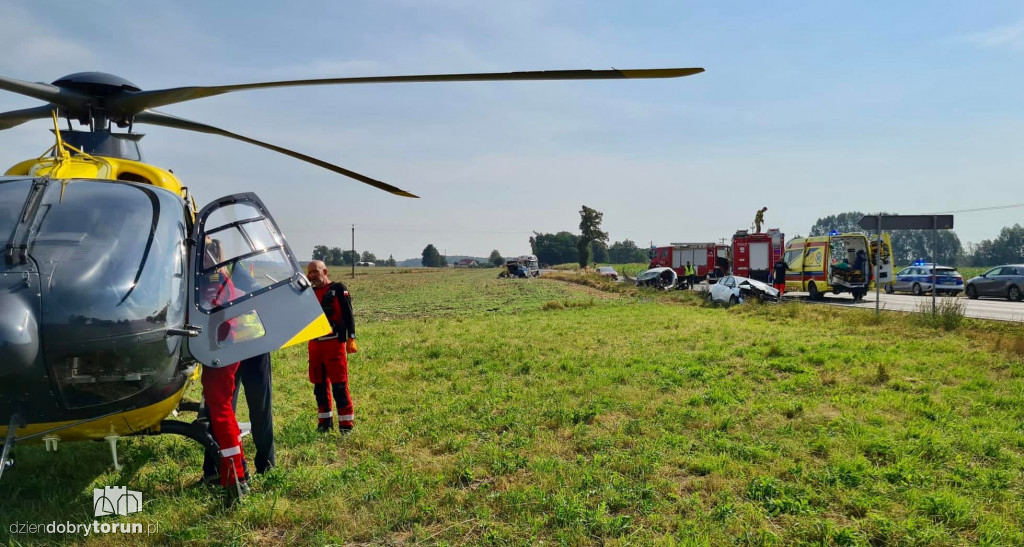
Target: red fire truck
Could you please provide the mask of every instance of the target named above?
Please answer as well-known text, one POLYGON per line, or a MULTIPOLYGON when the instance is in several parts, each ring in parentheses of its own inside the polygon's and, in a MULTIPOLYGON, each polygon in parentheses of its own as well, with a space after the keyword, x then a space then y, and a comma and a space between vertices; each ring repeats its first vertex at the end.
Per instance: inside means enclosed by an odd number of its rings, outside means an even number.
POLYGON ((685 266, 688 261, 695 267, 697 276, 703 278, 714 271, 717 264, 723 273, 728 271, 731 253, 730 246, 710 242, 706 243, 672 243, 668 246, 651 248, 649 268, 660 267, 670 267, 680 276, 685 275, 685 266))
POLYGON ((746 229, 737 231, 732 240, 732 249, 734 261, 732 274, 766 282, 768 282, 773 272, 774 264, 781 259, 785 247, 784 234, 778 229, 770 229, 765 233, 750 234, 746 229))

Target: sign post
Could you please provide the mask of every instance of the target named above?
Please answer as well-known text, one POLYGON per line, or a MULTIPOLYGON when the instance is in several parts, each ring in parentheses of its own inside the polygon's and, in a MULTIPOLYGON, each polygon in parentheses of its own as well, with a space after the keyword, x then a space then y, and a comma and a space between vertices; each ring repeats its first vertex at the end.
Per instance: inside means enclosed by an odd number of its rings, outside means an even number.
POLYGON ((878 215, 863 216, 858 222, 858 226, 866 230, 877 230, 878 244, 875 260, 876 306, 876 314, 880 313, 879 266, 882 253, 882 234, 883 224, 886 230, 922 230, 931 229, 933 234, 931 290, 932 294, 933 314, 936 314, 936 290, 937 280, 936 263, 938 246, 937 231, 941 229, 946 230, 953 228, 953 215, 878 215))
POLYGON ((877 224, 876 235, 877 241, 875 263, 875 276, 874 276, 876 287, 876 316, 880 315, 880 266, 882 254, 882 227, 881 216, 880 213, 877 217, 877 224))

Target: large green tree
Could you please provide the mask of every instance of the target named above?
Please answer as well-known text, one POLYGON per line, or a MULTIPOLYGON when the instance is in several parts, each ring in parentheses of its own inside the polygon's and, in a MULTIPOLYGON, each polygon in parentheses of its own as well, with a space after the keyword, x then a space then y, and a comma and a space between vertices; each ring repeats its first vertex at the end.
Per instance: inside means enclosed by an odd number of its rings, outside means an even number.
POLYGON ((962 245, 957 235, 952 230, 939 230, 935 233, 931 230, 901 230, 891 232, 894 262, 897 265, 907 265, 919 260, 931 262, 934 256, 935 262, 944 265, 958 265, 962 254, 962 245))
POLYGON ((318 260, 323 261, 326 263, 330 255, 330 249, 325 245, 318 245, 314 247, 312 258, 314 260, 318 260))
POLYGON ((389 255, 389 257, 384 263, 385 266, 390 267, 394 267, 397 265, 396 261, 393 257, 393 255, 389 255))
POLYGON ((364 251, 361 255, 361 261, 366 262, 371 262, 376 263, 378 259, 374 254, 368 251, 364 251))
POLYGON ((489 257, 488 261, 492 266, 500 267, 504 265, 504 259, 501 255, 498 250, 493 250, 489 257))
POLYGON ((594 242, 606 243, 608 239, 608 234, 600 230, 603 217, 603 213, 583 205, 579 212, 581 219, 579 227, 581 234, 577 241, 578 257, 578 262, 581 268, 586 266, 590 263, 591 255, 591 244, 594 242))
POLYGON ((428 244, 422 252, 422 257, 421 264, 425 267, 442 267, 446 265, 443 258, 436 248, 432 244, 428 244))
POLYGON ((345 263, 344 256, 345 251, 342 251, 340 247, 333 247, 329 250, 327 263, 331 265, 341 265, 345 263))
POLYGON ((578 236, 567 231, 563 231, 556 234, 549 234, 535 233, 531 240, 531 246, 540 263, 551 265, 575 262, 577 258, 577 246, 578 236))
POLYGON ((616 264, 639 263, 645 263, 649 262, 648 250, 639 248, 633 241, 627 239, 620 242, 614 242, 609 248, 609 261, 616 264))
POLYGON ((865 231, 856 223, 865 215, 857 210, 819 218, 811 228, 809 233, 809 237, 827 235, 832 231, 836 231, 840 233, 865 231))
POLYGON ((1011 227, 1004 227, 1000 232, 999 236, 992 240, 984 240, 972 246, 969 261, 974 266, 993 266, 1008 263, 1019 263, 1024 262, 1024 228, 1019 223, 1011 227))
POLYGON ((609 262, 609 247, 605 242, 599 241, 592 241, 590 247, 590 252, 592 260, 599 263, 605 263, 609 262))

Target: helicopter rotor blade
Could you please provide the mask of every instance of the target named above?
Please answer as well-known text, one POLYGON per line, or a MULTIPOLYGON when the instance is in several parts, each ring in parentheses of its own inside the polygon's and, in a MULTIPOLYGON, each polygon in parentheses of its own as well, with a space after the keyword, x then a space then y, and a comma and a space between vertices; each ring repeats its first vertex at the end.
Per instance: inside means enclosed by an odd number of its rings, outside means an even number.
POLYGON ((271 150, 343 175, 377 188, 399 196, 415 198, 420 197, 391 185, 313 157, 211 126, 170 115, 150 110, 137 113, 134 119, 135 123, 142 123, 211 134, 227 137, 271 150))
POLYGON ((89 100, 88 96, 73 90, 44 83, 34 83, 0 76, 0 89, 31 97, 71 109, 80 108, 87 104, 89 100))
POLYGON ((292 80, 220 86, 196 86, 134 92, 128 91, 109 99, 109 107, 129 115, 148 109, 232 92, 253 89, 301 86, 380 83, 449 82, 516 81, 561 80, 640 79, 684 77, 704 72, 704 68, 666 68, 662 69, 610 70, 565 70, 516 72, 388 76, 292 80))
POLYGON ((32 108, 0 113, 0 130, 6 130, 31 120, 47 118, 51 116, 53 111, 59 108, 54 105, 47 105, 32 108))

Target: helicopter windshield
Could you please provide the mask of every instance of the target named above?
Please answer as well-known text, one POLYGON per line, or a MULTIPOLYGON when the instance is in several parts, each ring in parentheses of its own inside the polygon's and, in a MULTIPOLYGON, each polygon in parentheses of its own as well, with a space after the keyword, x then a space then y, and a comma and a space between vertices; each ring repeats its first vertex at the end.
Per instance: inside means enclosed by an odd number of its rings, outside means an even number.
POLYGON ((12 236, 32 184, 31 180, 20 179, 12 181, 0 181, 0 240, 7 243, 12 236))
POLYGON ((29 254, 39 269, 42 288, 42 335, 49 364, 69 407, 91 406, 121 399, 144 389, 174 366, 180 341, 177 337, 166 338, 166 328, 184 325, 186 271, 184 202, 171 192, 142 185, 84 180, 50 184, 37 213, 29 243, 29 254))

